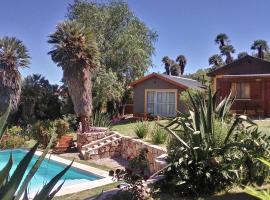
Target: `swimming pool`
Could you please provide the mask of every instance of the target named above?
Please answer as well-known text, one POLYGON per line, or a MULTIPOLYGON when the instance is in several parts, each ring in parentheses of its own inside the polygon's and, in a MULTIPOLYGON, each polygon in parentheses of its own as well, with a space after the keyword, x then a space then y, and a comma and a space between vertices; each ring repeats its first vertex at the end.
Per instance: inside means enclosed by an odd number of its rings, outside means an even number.
MULTIPOLYGON (((65 168, 70 161, 65 160, 65 163, 61 162, 61 158, 57 158, 56 156, 48 156, 44 160, 35 175, 32 179, 29 185, 29 193, 35 193, 39 191, 45 183, 47 183, 57 174, 65 168)), ((100 180, 104 177, 81 169, 76 167, 71 167, 65 175, 61 179, 57 184, 61 184, 64 180, 65 182, 62 188, 73 186, 78 186, 87 183, 96 182, 94 181, 100 180)), ((13 160, 13 166, 11 170, 12 174, 20 161, 26 154, 28 150, 20 149, 14 149, 12 150, 6 150, 0 151, 0 169, 2 169, 8 161, 10 155, 12 152, 13 160)), ((28 172, 34 164, 38 157, 36 154, 31 161, 27 171, 28 172)), ((72 165, 79 165, 76 163, 72 165)), ((69 192, 64 192, 67 193, 69 192)))

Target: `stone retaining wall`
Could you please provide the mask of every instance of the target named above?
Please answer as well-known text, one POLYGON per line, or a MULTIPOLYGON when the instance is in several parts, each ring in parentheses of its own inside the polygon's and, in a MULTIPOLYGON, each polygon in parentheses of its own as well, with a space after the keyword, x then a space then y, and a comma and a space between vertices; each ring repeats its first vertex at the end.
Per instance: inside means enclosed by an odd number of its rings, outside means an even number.
MULTIPOLYGON (((122 136, 121 134, 121 138, 118 142, 117 145, 113 144, 109 144, 106 146, 100 148, 97 155, 93 155, 91 156, 86 153, 84 156, 84 158, 92 159, 96 160, 101 158, 110 157, 114 156, 119 155, 125 159, 129 160, 139 155, 141 149, 146 148, 148 152, 147 155, 147 159, 149 163, 149 169, 151 173, 153 173, 163 168, 164 167, 164 163, 156 161, 157 157, 161 156, 162 154, 166 154, 166 149, 143 141, 139 139, 135 139, 127 136, 122 136)), ((79 148, 95 140, 97 140, 105 137, 107 135, 103 135, 105 134, 109 135, 113 133, 116 133, 120 135, 119 133, 115 132, 105 133, 99 132, 91 132, 93 133, 82 134, 78 134, 77 137, 78 146, 79 148)))
POLYGON ((78 132, 77 135, 77 147, 80 151, 81 149, 81 147, 85 145, 90 143, 99 139, 101 139, 109 135, 111 133, 108 130, 108 128, 96 127, 88 133, 82 133, 78 132))
POLYGON ((139 139, 135 139, 128 137, 123 136, 122 138, 121 149, 121 156, 125 159, 131 159, 139 155, 141 149, 146 148, 148 152, 147 155, 147 159, 149 163, 150 172, 153 173, 163 168, 165 166, 158 164, 160 163, 156 162, 156 158, 160 156, 161 155, 166 153, 166 149, 143 141, 139 139))

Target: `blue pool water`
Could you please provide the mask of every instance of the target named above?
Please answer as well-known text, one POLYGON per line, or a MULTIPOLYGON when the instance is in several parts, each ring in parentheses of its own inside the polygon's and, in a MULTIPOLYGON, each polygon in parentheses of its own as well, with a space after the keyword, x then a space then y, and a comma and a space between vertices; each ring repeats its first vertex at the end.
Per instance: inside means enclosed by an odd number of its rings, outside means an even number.
MULTIPOLYGON (((32 179, 29 185, 29 190, 33 192, 37 192, 44 184, 49 182, 52 178, 66 167, 66 165, 57 162, 52 160, 46 159, 45 158, 40 167, 33 178, 32 179)), ((95 180, 103 178, 94 174, 90 173, 71 167, 68 171, 61 179, 58 184, 62 183, 62 181, 65 181, 64 187, 66 185, 81 183, 95 180)), ((17 166, 20 161, 26 155, 27 151, 22 149, 15 149, 11 150, 8 150, 0 151, 0 170, 5 166, 8 161, 10 155, 12 152, 13 162, 13 166, 11 170, 11 173, 13 173, 17 166)), ((38 156, 34 156, 27 170, 27 173, 31 168, 35 162, 38 158, 38 156)))

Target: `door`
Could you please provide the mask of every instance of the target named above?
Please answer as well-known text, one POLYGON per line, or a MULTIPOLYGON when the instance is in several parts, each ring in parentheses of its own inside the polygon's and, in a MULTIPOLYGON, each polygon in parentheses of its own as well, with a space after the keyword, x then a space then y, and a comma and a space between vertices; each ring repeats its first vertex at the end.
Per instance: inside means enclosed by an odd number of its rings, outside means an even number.
POLYGON ((176 114, 176 92, 174 91, 148 91, 147 94, 147 113, 157 116, 157 115, 161 116, 165 116, 169 117, 177 115, 176 114))

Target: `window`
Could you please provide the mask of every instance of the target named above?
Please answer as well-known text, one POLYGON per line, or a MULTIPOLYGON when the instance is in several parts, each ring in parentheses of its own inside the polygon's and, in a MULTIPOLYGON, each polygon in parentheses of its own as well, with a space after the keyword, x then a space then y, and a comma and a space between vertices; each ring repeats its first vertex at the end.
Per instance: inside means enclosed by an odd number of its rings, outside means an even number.
POLYGON ((160 91, 156 90, 158 91, 147 91, 147 97, 146 108, 146 112, 154 115, 167 116, 174 116, 176 112, 176 92, 166 91, 160 91))
POLYGON ((154 107, 155 97, 155 93, 154 91, 150 91, 148 92, 147 93, 147 113, 152 114, 154 114, 154 107))
POLYGON ((234 83, 233 86, 232 90, 236 97, 236 99, 250 99, 250 84, 247 82, 237 82, 239 83, 234 83))

